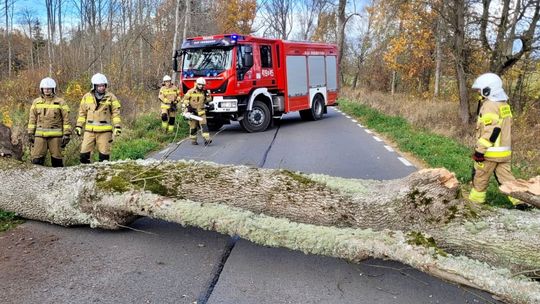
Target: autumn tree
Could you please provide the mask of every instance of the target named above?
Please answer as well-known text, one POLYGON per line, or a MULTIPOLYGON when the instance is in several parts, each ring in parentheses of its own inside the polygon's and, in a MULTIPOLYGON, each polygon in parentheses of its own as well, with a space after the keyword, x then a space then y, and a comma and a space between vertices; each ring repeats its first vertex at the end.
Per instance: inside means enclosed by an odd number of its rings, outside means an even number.
POLYGON ((221 33, 228 33, 251 34, 253 31, 253 25, 257 10, 257 0, 233 0, 229 1, 225 0, 216 1, 215 19, 217 22, 218 31, 221 33))
POLYGON ((420 93, 428 91, 434 64, 435 37, 433 24, 436 24, 436 15, 433 10, 422 1, 408 1, 406 2, 398 3, 397 9, 398 9, 397 17, 399 21, 399 29, 396 36, 391 39, 384 57, 385 62, 394 70, 399 72, 405 79, 411 81, 412 87, 416 87, 416 91, 420 93))

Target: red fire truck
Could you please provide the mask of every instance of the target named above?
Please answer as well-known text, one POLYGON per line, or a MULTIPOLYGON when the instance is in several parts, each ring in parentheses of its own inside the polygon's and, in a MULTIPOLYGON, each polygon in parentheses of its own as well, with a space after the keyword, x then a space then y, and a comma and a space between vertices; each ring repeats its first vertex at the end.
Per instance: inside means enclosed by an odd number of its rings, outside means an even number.
POLYGON ((185 94, 189 88, 193 87, 198 76, 206 79, 206 88, 211 91, 213 98, 213 109, 207 112, 208 125, 211 130, 216 130, 233 121, 239 121, 242 128, 249 132, 265 131, 271 124, 273 119, 279 119, 282 114, 299 110, 303 120, 317 120, 322 118, 329 106, 335 105, 338 93, 337 46, 330 44, 287 41, 232 34, 191 38, 185 40, 174 58, 174 68, 180 75, 181 93, 185 94))

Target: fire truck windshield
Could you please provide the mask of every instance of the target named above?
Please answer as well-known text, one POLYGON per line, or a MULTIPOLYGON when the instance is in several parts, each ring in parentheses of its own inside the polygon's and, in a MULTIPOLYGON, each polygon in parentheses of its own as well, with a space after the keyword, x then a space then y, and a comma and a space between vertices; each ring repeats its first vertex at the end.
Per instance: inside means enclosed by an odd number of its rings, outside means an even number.
POLYGON ((185 49, 183 59, 182 72, 184 77, 212 76, 216 76, 225 70, 230 68, 232 64, 232 48, 203 48, 185 49))

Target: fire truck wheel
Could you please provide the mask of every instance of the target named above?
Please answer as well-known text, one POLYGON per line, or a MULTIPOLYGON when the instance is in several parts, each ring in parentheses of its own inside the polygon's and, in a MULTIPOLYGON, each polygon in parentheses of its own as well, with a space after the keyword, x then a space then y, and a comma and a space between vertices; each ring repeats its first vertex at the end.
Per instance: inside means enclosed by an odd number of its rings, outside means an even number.
POLYGON ((316 95, 315 95, 311 109, 301 110, 300 113, 301 118, 304 120, 310 121, 319 120, 323 118, 324 110, 324 100, 322 96, 318 94, 316 95))
POLYGON ((243 118, 240 122, 241 127, 250 133, 255 132, 261 132, 267 129, 271 122, 272 118, 268 106, 263 102, 259 100, 255 100, 253 104, 252 110, 246 113, 243 118))

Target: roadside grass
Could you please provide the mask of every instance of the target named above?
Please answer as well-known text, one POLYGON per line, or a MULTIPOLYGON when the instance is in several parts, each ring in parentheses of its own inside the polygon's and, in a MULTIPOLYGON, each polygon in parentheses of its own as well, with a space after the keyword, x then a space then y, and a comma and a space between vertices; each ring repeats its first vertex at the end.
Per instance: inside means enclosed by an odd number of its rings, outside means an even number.
MULTIPOLYGON (((469 183, 472 177, 472 171, 471 148, 466 146, 451 138, 433 133, 426 129, 412 126, 407 120, 401 117, 386 115, 366 105, 345 99, 340 99, 339 104, 340 109, 358 119, 365 126, 385 136, 394 142, 401 151, 410 153, 423 161, 431 167, 443 167, 455 173, 457 178, 460 182, 467 190, 471 189, 469 183)), ((511 205, 506 196, 502 195, 498 190, 497 184, 493 176, 487 192, 487 201, 493 205, 503 207, 510 207, 511 205)), ((513 169, 515 176, 521 176, 519 169, 514 167, 513 169)))

